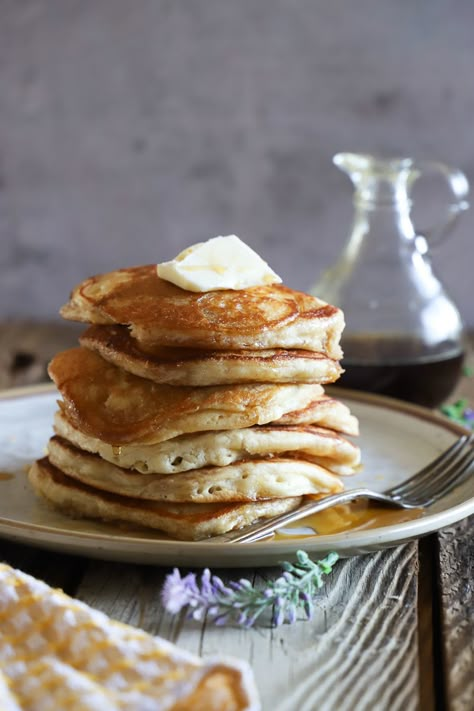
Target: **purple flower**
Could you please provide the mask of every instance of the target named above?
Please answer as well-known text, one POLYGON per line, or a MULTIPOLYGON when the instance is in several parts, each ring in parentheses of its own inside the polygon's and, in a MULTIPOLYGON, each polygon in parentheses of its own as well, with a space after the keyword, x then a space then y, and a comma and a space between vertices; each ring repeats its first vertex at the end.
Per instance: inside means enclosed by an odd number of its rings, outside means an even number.
POLYGON ((289 624, 293 624, 296 620, 296 607, 294 603, 289 603, 287 609, 287 619, 289 623, 289 624))
POLYGON ((201 606, 201 607, 197 606, 197 602, 193 609, 189 611, 188 616, 196 621, 201 622, 204 618, 207 612, 206 608, 201 606))
POLYGON ((276 627, 280 626, 283 624, 285 617, 285 603, 284 599, 280 596, 275 601, 272 619, 272 624, 276 627))
POLYGON ((218 576, 212 575, 209 569, 205 569, 198 584, 195 574, 190 573, 182 577, 179 570, 175 568, 166 578, 162 592, 162 601, 166 610, 175 615, 187 606, 188 617, 201 622, 206 616, 217 625, 232 623, 250 628, 265 611, 272 612, 272 624, 277 627, 286 621, 291 624, 296 621, 298 610, 302 608, 307 618, 311 617, 314 607, 314 598, 316 591, 323 584, 322 577, 330 572, 338 557, 334 552, 319 562, 313 562, 304 551, 296 551, 297 564, 283 562, 283 574, 275 580, 267 582, 263 589, 255 588, 249 580, 231 581, 227 587, 218 576))
POLYGON ((307 619, 309 620, 312 619, 314 608, 313 602, 309 595, 305 592, 300 592, 299 597, 300 601, 303 605, 303 609, 307 619))
POLYGON ((201 579, 201 593, 204 598, 206 598, 214 594, 214 591, 211 582, 211 575, 210 571, 207 567, 203 572, 201 579))
POLYGON ((179 569, 175 568, 171 574, 166 577, 161 595, 163 604, 166 610, 172 614, 177 614, 184 607, 193 603, 196 596, 199 596, 199 591, 196 582, 196 577, 192 572, 182 578, 179 569))
POLYGON ((231 581, 229 582, 229 586, 235 591, 249 590, 253 587, 252 586, 251 582, 246 579, 242 578, 238 581, 231 581))
POLYGON ((229 595, 233 593, 230 587, 226 587, 220 577, 213 575, 212 578, 212 582, 215 593, 218 594, 229 595))

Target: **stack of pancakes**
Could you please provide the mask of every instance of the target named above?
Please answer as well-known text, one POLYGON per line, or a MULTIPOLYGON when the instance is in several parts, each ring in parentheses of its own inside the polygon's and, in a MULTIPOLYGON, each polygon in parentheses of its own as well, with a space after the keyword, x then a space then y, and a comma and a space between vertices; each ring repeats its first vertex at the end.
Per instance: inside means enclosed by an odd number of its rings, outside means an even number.
POLYGON ((184 290, 158 277, 155 265, 125 269, 90 278, 79 285, 61 311, 65 318, 91 324, 80 338, 80 347, 57 354, 48 370, 62 397, 46 457, 34 463, 28 475, 35 490, 57 507, 72 515, 136 524, 163 531, 176 538, 195 540, 219 534, 295 508, 304 496, 322 496, 343 490, 341 476, 352 474, 360 459, 360 449, 345 436, 358 434, 358 422, 345 405, 325 395, 323 385, 335 381, 341 373, 339 341, 344 324, 342 311, 316 298, 277 284, 242 289, 198 293, 184 290))

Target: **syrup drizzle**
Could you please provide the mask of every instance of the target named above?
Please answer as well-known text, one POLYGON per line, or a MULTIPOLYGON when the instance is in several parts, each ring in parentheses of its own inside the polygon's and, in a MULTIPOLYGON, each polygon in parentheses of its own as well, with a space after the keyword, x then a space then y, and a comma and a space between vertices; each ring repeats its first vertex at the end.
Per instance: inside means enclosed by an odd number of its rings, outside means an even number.
POLYGON ((285 533, 276 533, 273 540, 287 540, 297 538, 304 538, 315 535, 329 535, 349 531, 358 531, 382 527, 400 523, 420 518, 423 514, 423 509, 398 509, 381 506, 365 500, 360 500, 351 503, 332 507, 318 513, 310 515, 285 527, 285 533), (293 528, 295 533, 291 534, 293 528))

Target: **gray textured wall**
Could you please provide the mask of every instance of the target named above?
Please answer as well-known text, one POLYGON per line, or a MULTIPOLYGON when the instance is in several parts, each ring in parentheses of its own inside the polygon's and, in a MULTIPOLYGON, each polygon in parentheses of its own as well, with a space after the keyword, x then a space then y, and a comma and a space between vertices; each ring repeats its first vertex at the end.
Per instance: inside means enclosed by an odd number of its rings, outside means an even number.
MULTIPOLYGON (((447 161, 462 168, 474 184, 474 3, 470 0, 432 1, 344 0, 0 0, 0 316, 29 315, 52 318, 73 284, 87 275, 121 266, 169 259, 187 244, 218 234, 237 233, 259 251, 291 286, 307 289, 324 267, 330 264, 346 239, 351 213, 349 181, 331 165, 331 155, 342 149, 388 151, 447 161)), ((453 236, 433 254, 434 265, 460 306, 467 323, 474 324, 472 300, 473 210, 465 216, 453 236)))

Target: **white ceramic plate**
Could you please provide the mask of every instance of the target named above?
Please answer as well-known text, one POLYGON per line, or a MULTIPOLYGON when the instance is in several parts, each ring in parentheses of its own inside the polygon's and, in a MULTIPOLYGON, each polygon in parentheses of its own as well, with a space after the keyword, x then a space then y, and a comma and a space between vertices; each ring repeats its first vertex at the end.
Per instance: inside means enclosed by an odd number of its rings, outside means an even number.
MULTIPOLYGON (((242 544, 220 544, 172 541, 152 532, 132 531, 97 522, 71 519, 52 510, 34 495, 27 484, 26 469, 33 459, 43 456, 46 443, 52 432, 52 423, 58 395, 51 385, 7 391, 0 396, 0 537, 49 549, 98 558, 150 564, 226 567, 269 566, 291 557, 297 549, 303 547, 309 554, 320 556, 329 551, 336 551, 342 556, 364 553, 406 542, 454 523, 474 512, 474 476, 429 509, 423 518, 378 528, 305 538, 242 544)), ((364 471, 346 481, 346 485, 366 485, 382 490, 404 479, 433 458, 463 433, 463 429, 429 411, 385 398, 337 389, 337 396, 346 401, 360 421, 361 436, 359 442, 363 453, 364 471)))

